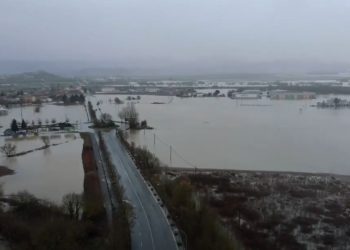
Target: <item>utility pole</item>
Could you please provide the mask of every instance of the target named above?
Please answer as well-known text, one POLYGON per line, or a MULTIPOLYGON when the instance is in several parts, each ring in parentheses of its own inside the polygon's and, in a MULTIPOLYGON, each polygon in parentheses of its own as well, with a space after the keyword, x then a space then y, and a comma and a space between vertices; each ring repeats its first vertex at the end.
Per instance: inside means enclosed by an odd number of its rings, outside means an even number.
POLYGON ((172 167, 172 147, 170 144, 170 167, 172 167))
POLYGON ((187 237, 186 233, 182 230, 180 229, 178 229, 180 233, 182 236, 181 238, 184 239, 185 243, 185 248, 183 249, 187 250, 188 246, 187 237))
POLYGON ((21 120, 23 120, 23 102, 21 99, 20 108, 21 106, 20 112, 21 110, 21 120))
POLYGON ((153 152, 155 155, 156 151, 155 153, 156 141, 156 136, 154 132, 153 139, 154 139, 153 142, 153 152))

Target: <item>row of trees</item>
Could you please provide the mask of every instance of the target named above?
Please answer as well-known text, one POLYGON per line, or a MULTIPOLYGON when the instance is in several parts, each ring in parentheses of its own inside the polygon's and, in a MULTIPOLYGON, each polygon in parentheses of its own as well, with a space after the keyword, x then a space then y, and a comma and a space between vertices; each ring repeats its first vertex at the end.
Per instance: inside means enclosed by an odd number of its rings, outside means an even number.
MULTIPOLYGON (((131 102, 132 103, 129 102, 118 114, 120 119, 128 123, 130 129, 134 129, 147 128, 147 122, 145 121, 139 122, 139 115, 136 109, 135 104, 131 102)), ((101 123, 106 123, 110 124, 112 120, 112 116, 110 114, 106 113, 102 113, 100 106, 100 102, 97 103, 98 109, 100 110, 101 114, 100 119, 97 118, 96 111, 93 107, 92 103, 89 100, 88 105, 88 110, 91 120, 95 125, 99 125, 96 127, 101 127, 101 123)), ((115 103, 120 104, 122 103, 120 99, 116 97, 115 102, 115 103)))
MULTIPOLYGON (((118 115, 119 115, 120 119, 128 123, 129 125, 129 129, 144 129, 149 128, 146 120, 139 122, 139 114, 136 109, 135 104, 131 102, 132 103, 127 103, 127 105, 126 106, 122 108, 118 115)), ((88 105, 88 111, 90 115, 91 120, 95 125, 95 127, 114 127, 115 125, 110 114, 106 113, 102 113, 100 106, 100 102, 97 103, 98 109, 101 113, 100 119, 97 118, 96 111, 93 107, 92 103, 89 100, 88 105)), ((120 99, 118 98, 117 98, 116 102, 120 99)))
POLYGON ((90 116, 91 122, 93 122, 95 128, 112 128, 116 126, 113 121, 111 115, 107 113, 102 113, 100 107, 99 108, 100 103, 98 102, 97 104, 101 113, 100 118, 100 119, 97 118, 96 111, 93 107, 92 103, 89 100, 88 105, 88 111, 90 116))
MULTIPOLYGON (((19 122, 15 119, 13 119, 11 123, 10 127, 13 132, 16 132, 20 130, 20 129, 25 130, 29 129, 28 128, 36 126, 36 125, 41 126, 43 123, 41 119, 38 119, 36 123, 33 119, 31 123, 28 122, 30 121, 25 121, 23 118, 21 122, 19 122)), ((52 120, 46 119, 45 120, 45 124, 47 125, 51 123, 52 125, 57 124, 57 120, 54 118, 50 119, 52 120)), ((67 124, 69 121, 68 117, 66 120, 67 124)))
POLYGON ((88 104, 88 110, 90 117, 91 122, 95 123, 97 120, 96 112, 93 107, 92 103, 89 101, 88 104))
POLYGON ((133 209, 125 200, 124 190, 119 181, 119 177, 115 169, 116 169, 111 159, 110 154, 107 149, 104 140, 100 131, 99 131, 98 135, 99 137, 100 147, 102 155, 107 167, 107 171, 109 178, 111 181, 111 186, 110 184, 112 194, 111 195, 115 197, 117 204, 117 208, 114 212, 112 218, 112 229, 114 232, 114 241, 118 244, 119 248, 117 249, 131 249, 131 226, 133 223, 133 209))
MULTIPOLYGON (((19 126, 16 119, 13 119, 11 123, 11 127, 10 125, 12 131, 15 132, 17 132, 19 130, 19 126)), ((26 130, 27 128, 27 123, 23 118, 20 126, 22 130, 26 130)))
POLYGON ((139 123, 138 121, 139 115, 135 107, 134 103, 127 103, 127 107, 126 105, 119 113, 119 117, 127 122, 128 122, 130 130, 131 129, 136 129, 139 127, 139 123))
POLYGON ((68 96, 65 94, 61 97, 61 101, 63 101, 65 105, 66 104, 71 104, 78 103, 82 104, 85 103, 85 96, 83 94, 77 95, 78 94, 74 95, 68 96))
POLYGON ((126 140, 121 131, 117 131, 118 135, 134 157, 136 165, 139 167, 142 173, 152 184, 162 199, 179 228, 183 230, 184 234, 182 234, 187 249, 197 250, 210 250, 214 249, 233 250, 236 246, 230 238, 227 233, 219 223, 219 219, 216 213, 210 209, 206 202, 196 196, 196 191, 188 181, 181 179, 170 180, 164 175, 162 175, 161 164, 158 158, 145 148, 137 147, 133 144, 129 144, 126 140))
POLYGON ((63 197, 61 205, 54 204, 46 200, 39 199, 25 191, 20 192, 11 196, 12 197, 4 200, 0 191, 0 235, 4 238, 9 249, 64 249, 68 250, 72 249, 125 249, 123 248, 118 248, 114 241, 113 231, 109 230, 105 225, 100 225, 85 216, 85 203, 82 195, 73 193, 69 193, 63 197), (12 204, 6 210, 1 207, 4 203, 12 204))

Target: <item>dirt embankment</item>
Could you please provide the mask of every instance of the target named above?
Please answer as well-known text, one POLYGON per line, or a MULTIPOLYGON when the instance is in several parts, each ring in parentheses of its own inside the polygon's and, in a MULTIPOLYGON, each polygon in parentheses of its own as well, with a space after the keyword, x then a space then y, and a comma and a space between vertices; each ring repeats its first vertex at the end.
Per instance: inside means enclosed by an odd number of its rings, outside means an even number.
POLYGON ((90 135, 86 133, 81 133, 81 136, 84 142, 83 147, 82 154, 82 158, 84 170, 84 191, 85 211, 88 216, 96 217, 100 217, 104 212, 102 193, 101 189, 97 170, 97 166, 93 151, 91 139, 90 135))
POLYGON ((14 174, 14 171, 4 166, 0 166, 0 177, 8 175, 10 175, 14 174))

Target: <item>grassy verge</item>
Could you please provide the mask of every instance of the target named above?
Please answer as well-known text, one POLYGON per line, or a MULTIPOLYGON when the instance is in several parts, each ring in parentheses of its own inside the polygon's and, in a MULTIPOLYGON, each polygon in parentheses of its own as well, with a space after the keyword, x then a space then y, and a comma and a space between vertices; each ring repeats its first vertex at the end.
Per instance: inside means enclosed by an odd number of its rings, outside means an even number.
POLYGON ((113 232, 113 236, 112 241, 118 249, 131 249, 131 228, 133 216, 132 208, 129 204, 125 202, 124 191, 122 187, 119 182, 119 178, 116 172, 115 167, 112 162, 110 155, 106 148, 104 140, 100 131, 98 135, 99 137, 100 147, 105 164, 106 163, 108 175, 111 182, 111 190, 117 202, 117 206, 113 215, 113 224, 112 228, 113 232))

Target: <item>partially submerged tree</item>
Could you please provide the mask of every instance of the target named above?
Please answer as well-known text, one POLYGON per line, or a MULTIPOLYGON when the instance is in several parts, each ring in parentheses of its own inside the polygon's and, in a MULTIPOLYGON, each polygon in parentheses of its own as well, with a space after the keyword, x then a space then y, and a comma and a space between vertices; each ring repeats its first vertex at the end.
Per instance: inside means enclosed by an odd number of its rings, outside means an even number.
POLYGON ((333 100, 335 107, 338 107, 341 101, 341 99, 336 97, 336 98, 333 99, 333 100))
POLYGON ((50 140, 48 136, 42 136, 41 139, 45 146, 45 147, 49 147, 50 145, 50 140))
POLYGON ((140 126, 141 129, 147 129, 148 127, 147 122, 148 121, 145 120, 141 121, 140 126))
POLYGON ((92 103, 89 101, 88 104, 88 111, 92 122, 95 123, 96 123, 97 119, 96 112, 93 107, 92 103))
POLYGON ((102 113, 100 117, 101 121, 105 123, 110 123, 112 120, 112 116, 110 114, 106 113, 102 113))
POLYGON ((27 122, 23 119, 22 118, 21 129, 26 130, 27 128, 27 122))
POLYGON ((18 125, 16 119, 13 119, 11 123, 11 129, 13 132, 17 132, 19 130, 18 125))
POLYGON ((114 100, 115 104, 123 104, 123 101, 121 100, 117 97, 116 96, 114 100))
POLYGON ((123 108, 119 114, 119 117, 129 123, 130 129, 136 129, 138 125, 138 117, 139 115, 135 107, 134 103, 128 103, 126 107, 123 108))
POLYGON ((5 143, 4 145, 0 147, 0 151, 6 155, 8 157, 16 153, 16 145, 9 143, 5 143))
POLYGON ((40 111, 40 105, 36 105, 38 106, 35 106, 34 111, 35 113, 39 113, 40 111))

